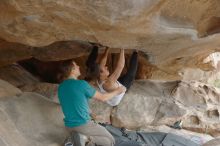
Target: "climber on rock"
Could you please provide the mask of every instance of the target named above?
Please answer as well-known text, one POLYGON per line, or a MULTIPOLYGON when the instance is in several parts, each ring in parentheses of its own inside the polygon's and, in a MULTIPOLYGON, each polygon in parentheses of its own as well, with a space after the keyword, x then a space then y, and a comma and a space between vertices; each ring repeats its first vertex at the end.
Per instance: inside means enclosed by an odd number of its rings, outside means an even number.
MULTIPOLYGON (((121 49, 120 52, 119 58, 116 66, 113 72, 111 74, 109 71, 107 66, 106 66, 109 50, 109 48, 106 48, 105 51, 102 56, 100 61, 97 61, 98 51, 98 47, 94 46, 86 62, 88 76, 94 80, 96 80, 96 83, 100 91, 100 92, 105 93, 110 92, 115 89, 122 86, 126 87, 127 89, 128 90, 132 84, 135 78, 137 70, 138 64, 138 56, 137 51, 134 51, 130 59, 129 68, 128 66, 127 72, 123 75, 121 77, 121 74, 125 64, 125 60, 124 49, 121 49)), ((124 96, 125 92, 122 93, 117 95, 109 100, 105 102, 112 106, 117 106, 120 102, 124 96)))
POLYGON ((89 146, 93 146, 97 145, 104 146, 114 146, 115 141, 112 135, 103 127, 90 120, 90 111, 88 101, 92 98, 103 101, 106 101, 117 95, 125 92, 126 88, 122 86, 116 88, 110 92, 104 93, 97 91, 84 80, 79 80, 80 72, 79 66, 72 60, 68 60, 64 61, 61 67, 62 77, 62 82, 58 88, 58 95, 61 107, 64 114, 64 121, 65 125, 69 131, 78 134, 78 136, 73 136, 77 139, 74 140, 76 146, 85 146, 85 142, 80 136, 80 133, 88 137, 89 141, 89 146))

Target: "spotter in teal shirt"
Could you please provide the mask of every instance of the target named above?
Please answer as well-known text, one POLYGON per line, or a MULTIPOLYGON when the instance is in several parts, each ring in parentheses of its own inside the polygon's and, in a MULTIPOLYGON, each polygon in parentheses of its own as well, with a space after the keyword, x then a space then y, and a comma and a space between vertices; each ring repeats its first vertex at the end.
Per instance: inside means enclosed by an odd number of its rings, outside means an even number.
POLYGON ((96 91, 93 87, 88 84, 89 83, 83 80, 67 79, 60 84, 58 90, 58 95, 61 107, 64 114, 64 122, 66 127, 74 127, 83 125, 90 121, 90 111, 88 102, 94 95, 96 91))

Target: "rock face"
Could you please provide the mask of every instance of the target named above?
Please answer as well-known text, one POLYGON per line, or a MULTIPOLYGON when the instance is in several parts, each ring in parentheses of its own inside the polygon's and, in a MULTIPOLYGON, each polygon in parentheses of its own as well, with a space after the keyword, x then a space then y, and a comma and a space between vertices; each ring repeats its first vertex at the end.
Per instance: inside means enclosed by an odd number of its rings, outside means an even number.
POLYGON ((33 47, 25 45, 18 43, 11 43, 0 39, 0 67, 4 66, 9 65, 18 61, 29 59, 33 57, 40 60, 45 61, 56 61, 70 59, 81 56, 87 54, 89 49, 91 49, 92 45, 87 42, 79 41, 65 41, 57 42, 47 46, 41 47, 33 47))
POLYGON ((196 35, 196 30, 199 36, 204 36, 218 32, 220 27, 219 22, 219 15, 220 9, 218 0, 208 1, 194 1, 188 0, 184 1, 178 0, 171 1, 165 0, 146 0, 128 1, 124 0, 120 1, 76 1, 71 1, 65 2, 61 0, 55 1, 42 1, 38 0, 34 1, 29 0, 27 1, 8 1, 1 2, 0 6, 2 10, 0 14, 1 37, 9 41, 19 42, 24 44, 28 44, 32 46, 40 46, 47 45, 53 42, 63 40, 87 40, 104 44, 109 46, 120 47, 124 46, 131 47, 141 47, 143 42, 158 33, 155 39, 165 39, 164 34, 171 32, 173 32, 168 40, 173 38, 182 37, 183 39, 189 35, 196 35), (178 30, 177 28, 183 28, 178 30))
POLYGON ((219 25, 220 4, 219 0, 214 0, 210 1, 204 0, 197 1, 187 0, 173 0, 172 2, 168 0, 142 0, 130 1, 126 0, 116 1, 101 1, 97 0, 93 1, 65 1, 59 0, 55 1, 43 0, 45 1, 38 0, 34 1, 30 0, 24 1, 5 1, 0 3, 1 12, 0 13, 0 36, 3 40, 0 41, 0 65, 9 64, 16 61, 29 58, 33 56, 42 60, 60 60, 72 57, 76 57, 81 51, 85 51, 85 47, 70 42, 76 40, 87 42, 93 42, 114 48, 122 48, 129 49, 136 48, 142 50, 150 56, 150 62, 159 69, 155 74, 159 76, 169 75, 169 78, 177 79, 178 71, 185 67, 207 69, 201 61, 213 51, 218 51, 220 46, 219 37, 220 23, 219 25), (75 50, 75 56, 73 51, 71 48, 75 50), (61 42, 63 41, 71 41, 69 42, 61 42), (63 56, 59 56, 62 52, 63 56))
MULTIPOLYGON (((141 50, 143 54, 139 64, 139 72, 136 78, 143 79, 168 80, 170 81, 137 81, 117 108, 113 108, 93 100, 91 104, 98 121, 111 122, 116 126, 122 126, 131 129, 136 129, 147 126, 164 125, 172 125, 175 121, 183 119, 183 128, 199 132, 206 132, 218 137, 220 131, 219 116, 219 108, 220 94, 219 90, 204 83, 210 83, 219 87, 219 62, 215 62, 214 68, 210 60, 203 60, 212 53, 220 51, 220 6, 220 0, 214 0, 122 0, 118 1, 96 0, 80 0, 68 1, 58 0, 54 1, 48 0, 28 0, 24 1, 12 0, 0 2, 0 68, 0 78, 10 82, 13 86, 4 81, 0 80, 0 145, 30 145, 34 143, 38 145, 56 145, 52 141, 60 142, 65 134, 61 126, 61 115, 56 115, 58 105, 42 99, 39 94, 29 93, 23 93, 19 90, 36 92, 46 96, 50 99, 54 98, 54 93, 57 89, 57 85, 43 83, 18 66, 12 63, 33 58, 43 61, 57 61, 75 58, 81 63, 85 61, 81 56, 86 56, 94 43, 116 49, 120 48, 141 50), (53 132, 48 134, 47 130, 53 132), (32 134, 33 130, 37 134, 32 134)), ((51 70, 44 64, 39 66, 39 70, 51 70)))
POLYGON ((216 139, 212 140, 204 144, 203 146, 220 146, 220 139, 216 139))
MULTIPOLYGON (((0 137, 0 142, 1 146, 28 146, 32 145, 43 146, 47 145, 52 146, 60 146, 68 134, 63 124, 63 115, 60 106, 50 101, 45 97, 35 93, 29 92, 22 92, 18 89, 8 83, 4 82, 0 79, 0 88, 1 92, 5 95, 0 97, 0 130, 1 128, 0 137), (11 94, 6 90, 1 87, 5 86, 10 89, 17 90, 19 94, 11 94)), ((143 130, 147 132, 157 131, 160 132, 168 132, 183 136, 188 139, 195 140, 200 140, 199 143, 204 143, 208 141, 213 139, 213 137, 204 134, 200 134, 184 130, 178 130, 172 129, 166 126, 146 126, 143 130)), ((111 113, 112 108, 103 103, 95 101, 93 101, 89 104, 92 106, 92 110, 97 114, 96 118, 100 121, 104 122, 110 119, 107 117, 109 112, 111 113)), ((172 86, 169 82, 170 87, 172 86)))
POLYGON ((18 95, 22 93, 21 90, 20 90, 7 82, 2 80, 0 80, 0 98, 11 96, 14 96, 18 95))
MULTIPOLYGON (((135 82, 120 104, 120 105, 115 108, 110 107, 106 104, 95 101, 91 101, 91 108, 95 116, 95 119, 100 122, 104 122, 113 123, 113 125, 130 129, 136 129, 151 125, 171 125, 178 120, 183 120, 183 125, 185 129, 203 133, 203 132, 207 132, 217 137, 220 133, 219 116, 219 104, 220 90, 204 83, 193 81, 167 81, 141 80, 135 82)), ((35 92, 46 97, 51 101, 58 103, 57 96, 57 84, 43 83, 38 81, 31 75, 26 72, 18 65, 12 65, 4 69, 2 73, 0 73, 0 77, 20 88, 19 92, 10 85, 3 85, 1 89, 12 96, 21 94, 20 90, 28 92, 35 92), (20 72, 15 73, 16 70, 20 72)), ((4 97, 5 92, 2 92, 2 97, 4 97)))
POLYGON ((96 121, 103 123, 111 123, 111 119, 112 121, 111 116, 112 110, 113 108, 107 104, 102 102, 100 102, 96 100, 92 100, 90 103, 90 105, 93 117, 96 121))
POLYGON ((37 84, 32 84, 24 86, 20 88, 23 92, 34 92, 39 94, 43 96, 48 98, 51 102, 52 101, 56 103, 59 103, 57 94, 58 86, 57 84, 43 83, 35 83, 37 84))
POLYGON ((23 93, 19 96, 10 96, 4 97, 0 99, 0 127, 1 131, 0 136, 0 140, 1 146, 23 146, 34 145, 43 146, 47 145, 60 146, 63 142, 66 136, 67 136, 67 132, 63 125, 63 119, 62 121, 63 116, 59 106, 45 99, 44 97, 34 93, 23 93))
MULTIPOLYGON (((193 81, 155 81, 144 80, 135 82, 118 107, 113 108, 105 104, 95 101, 91 101, 91 107, 97 121, 102 122, 111 122, 113 125, 130 129, 136 129, 150 125, 171 125, 178 120, 182 119, 184 128, 194 131, 201 132, 207 132, 217 137, 220 133, 219 116, 219 97, 220 92, 218 89, 204 83, 193 81)), ((57 84, 42 83, 36 80, 29 74, 27 74, 17 65, 6 68, 9 73, 2 73, 2 77, 3 77, 13 84, 18 87, 23 91, 34 92, 47 97, 51 101, 58 103, 56 92, 57 92, 57 84), (13 75, 15 69, 20 71, 16 75, 13 75), (21 71, 22 75, 18 74, 21 71)), ((5 90, 7 94, 13 95, 21 94, 20 90, 13 89, 13 86, 7 85, 8 86, 2 85, 2 91, 5 90)), ((4 97, 4 91, 2 97, 4 97)))
POLYGON ((25 86, 38 83, 41 81, 35 77, 19 65, 17 64, 13 64, 11 65, 0 68, 0 79, 4 80, 17 87, 22 88, 20 87, 25 86))
POLYGON ((173 125, 176 121, 181 119, 183 122, 183 127, 190 130, 200 132, 207 132, 217 137, 220 133, 219 116, 219 98, 220 90, 202 83, 196 82, 180 82, 176 81, 172 82, 138 81, 133 85, 131 89, 126 95, 123 99, 119 106, 116 107, 113 111, 111 117, 113 125, 121 127, 125 127, 129 129, 135 129, 146 126, 151 125, 173 125))
POLYGON ((176 82, 172 82, 168 83, 164 82, 155 82, 151 81, 147 82, 143 81, 140 81, 135 83, 123 99, 119 106, 113 111, 112 119, 113 124, 118 126, 121 127, 126 127, 130 129, 134 129, 142 127, 153 124, 157 125, 158 124, 166 124, 170 123, 170 124, 177 120, 178 118, 183 117, 186 113, 187 112, 173 102, 172 101, 170 96, 172 91, 178 85, 178 81, 176 82), (128 113, 130 114, 125 114, 128 113))
POLYGON ((42 96, 38 94, 34 93, 22 93, 19 89, 8 83, 4 81, 0 80, 0 88, 1 92, 0 97, 0 130, 1 128, 0 137, 0 142, 1 146, 17 146, 40 145, 38 146, 51 145, 58 146, 62 143, 64 139, 67 134, 62 121, 63 116, 59 106, 47 100, 42 96))

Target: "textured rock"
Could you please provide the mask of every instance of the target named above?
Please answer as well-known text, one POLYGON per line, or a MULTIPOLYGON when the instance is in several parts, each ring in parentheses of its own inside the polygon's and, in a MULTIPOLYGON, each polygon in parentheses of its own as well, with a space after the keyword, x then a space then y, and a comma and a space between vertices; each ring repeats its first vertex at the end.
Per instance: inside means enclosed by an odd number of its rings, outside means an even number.
POLYGON ((181 119, 183 122, 183 127, 189 130, 203 133, 207 133, 211 134, 216 137, 220 135, 219 115, 219 106, 220 90, 206 84, 194 81, 195 82, 181 82, 175 81, 171 82, 151 81, 137 81, 132 87, 130 91, 126 95, 118 106, 113 110, 112 115, 112 121, 113 125, 121 127, 125 127, 129 129, 135 129, 151 125, 173 125, 174 122, 181 119))
POLYGON ((91 100, 90 105, 91 110, 93 118, 98 122, 105 123, 111 123, 111 114, 113 107, 112 107, 105 103, 95 100, 91 100))
POLYGON ((3 66, 11 64, 17 61, 26 59, 31 58, 31 47, 29 47, 25 45, 23 45, 19 43, 10 43, 6 41, 0 39, 0 66, 3 66))
POLYGON ((212 140, 204 144, 203 146, 220 146, 220 139, 216 139, 212 140))
MULTIPOLYGON (((196 68, 200 68, 201 72, 200 75, 204 74, 209 76, 208 69, 210 73, 213 73, 214 68, 212 66, 212 61, 204 62, 204 60, 207 56, 211 50, 205 48, 209 46, 201 46, 201 48, 205 49, 205 53, 204 51, 201 52, 202 56, 198 55, 193 57, 193 50, 192 50, 186 54, 184 50, 180 50, 176 52, 177 54, 170 55, 173 53, 168 51, 158 54, 156 59, 153 53, 152 54, 140 52, 139 65, 137 77, 139 79, 145 79, 168 80, 178 80, 183 78, 191 80, 190 79, 191 76, 186 77, 187 73, 186 69, 190 67, 190 69, 196 68), (184 57, 175 57, 178 56, 182 56, 184 53, 184 57)), ((44 71, 46 66, 50 68, 60 60, 70 59, 71 58, 75 58, 81 66, 81 68, 84 68, 86 59, 90 48, 91 50, 91 44, 85 42, 75 41, 68 41, 64 42, 57 42, 52 44, 48 46, 36 48, 37 47, 27 47, 27 46, 15 43, 0 43, 0 53, 2 49, 2 53, 0 55, 0 67, 19 61, 26 59, 31 63, 35 59, 27 59, 31 57, 37 58, 44 62, 39 62, 41 68, 37 70, 42 70, 42 74, 44 71), (52 63, 48 63, 49 60, 52 63)), ((47 80, 54 75, 52 71, 49 76, 47 80)), ((202 77, 196 76, 196 80, 201 80, 202 77)), ((196 69, 189 73, 195 74, 196 69)), ((116 58, 115 55, 111 55, 110 59, 111 61, 111 57, 116 58)), ((81 71, 85 73, 85 70, 81 71)), ((37 64, 36 60, 34 63, 37 64)), ((99 51, 102 52, 102 50, 99 51)))
MULTIPOLYGON (((0 15, 0 37, 10 42, 19 42, 20 44, 13 44, 19 46, 23 44, 31 46, 46 46, 54 42, 60 41, 75 40, 88 41, 97 43, 114 48, 137 48, 142 50, 151 56, 151 63, 159 68, 158 75, 165 74, 171 75, 168 78, 177 79, 177 72, 184 67, 200 68, 202 69, 206 68, 201 60, 210 54, 211 52, 219 50, 219 34, 214 34, 219 32, 219 15, 220 13, 219 0, 214 0, 210 1, 204 0, 197 1, 187 0, 173 0, 172 2, 168 0, 161 0, 113 1, 101 1, 97 0, 93 1, 65 1, 59 0, 55 1, 43 0, 45 1, 36 0, 18 1, 5 1, 0 3, 1 12, 0 15), (204 38, 199 38, 196 36, 207 36, 212 34, 212 36, 204 38)), ((6 59, 6 62, 16 61, 20 59, 28 58, 32 55, 37 55, 39 59, 46 60, 48 59, 53 60, 64 59, 60 56, 54 56, 51 47, 43 49, 48 55, 41 54, 40 57, 37 50, 35 53, 28 52, 37 49, 31 47, 23 46, 23 48, 11 50, 20 53, 19 59, 6 59), (25 54, 24 47, 28 50, 25 54)), ((63 53, 67 58, 72 57, 72 53, 69 53, 64 49, 63 53)), ((66 46, 61 42, 62 45, 57 46, 66 46)), ((57 53, 60 51, 54 51, 57 53)))
POLYGON ((181 107, 173 103, 170 99, 170 94, 173 89, 178 85, 178 82, 165 82, 143 81, 137 81, 132 87, 123 99, 117 108, 115 108, 112 114, 112 123, 117 126, 122 127, 126 127, 129 129, 134 129, 145 126, 149 125, 166 124, 171 124, 179 118, 184 117, 186 113, 181 107))
MULTIPOLYGON (((58 88, 58 84, 44 83, 40 82, 42 83, 28 84, 26 86, 22 86, 20 89, 24 92, 31 92, 39 94, 43 96, 48 99, 48 100, 52 102, 60 104, 59 103, 59 101, 57 93, 58 88)), ((112 107, 107 104, 103 102, 98 101, 94 99, 95 100, 91 100, 90 104, 91 110, 93 117, 97 122, 106 123, 111 123, 111 118, 110 120, 112 109, 112 107)))
MULTIPOLYGON (((198 31, 201 36, 213 31, 213 29, 217 31, 220 26, 218 24, 220 7, 218 7, 219 3, 219 0, 207 1, 194 1, 188 0, 184 1, 178 0, 171 1, 155 0, 122 1, 70 1, 66 2, 60 0, 56 1, 29 1, 13 1, 1 2, 0 6, 2 10, 1 17, 1 37, 10 41, 15 41, 34 46, 47 45, 53 42, 61 40, 86 40, 117 46, 123 46, 120 44, 126 44, 130 41, 129 45, 135 42, 132 46, 140 44, 143 40, 143 38, 151 35, 156 32, 162 34, 173 28, 194 29, 198 31)), ((180 35, 186 33, 176 30, 180 35)))
POLYGON ((81 41, 66 41, 56 42, 47 46, 41 47, 32 47, 18 43, 11 43, 0 39, 0 67, 3 66, 8 65, 15 62, 32 58, 33 57, 40 60, 45 61, 57 61, 61 60, 70 59, 81 56, 87 54, 88 54, 88 50, 91 49, 92 45, 90 43, 81 41))
POLYGON ((57 95, 58 85, 56 84, 46 83, 42 83, 43 82, 39 83, 31 84, 21 87, 20 89, 24 92, 34 92, 39 94, 47 98, 51 101, 56 102, 54 103, 59 103, 58 97, 57 95))
MULTIPOLYGON (((26 92, 19 95, 20 96, 2 97, 0 99, 0 127, 1 131, 0 136, 0 144, 3 146, 9 145, 18 146, 27 146, 32 145, 43 146, 47 145, 60 146, 67 135, 67 131, 65 129, 63 125, 63 117, 62 112, 59 105, 53 103, 49 101, 44 97, 34 93, 26 92)), ((193 140, 200 143, 204 143, 212 139, 213 139, 210 135, 200 134, 184 130, 178 130, 172 129, 166 126, 147 126, 143 129, 144 128, 140 128, 146 132, 150 132, 154 131, 165 132, 173 133, 178 135, 183 136, 188 139, 193 140)), ((103 118, 106 112, 108 112, 111 108, 105 104, 99 102, 92 101, 91 105, 95 105, 92 108, 96 110, 97 113, 101 115, 101 116, 97 118, 103 118), (103 110, 104 107, 107 110, 103 110)), ((167 89, 170 89, 175 83, 163 83, 171 86, 167 89)))
POLYGON ((74 58, 79 57, 88 53, 89 49, 90 51, 92 46, 90 43, 83 41, 62 41, 60 42, 56 42, 47 46, 43 47, 34 48, 33 51, 33 57, 39 60, 44 61, 56 61, 70 59, 74 58))
POLYGON ((202 83, 196 82, 190 82, 190 84, 182 82, 180 85, 175 91, 174 95, 173 96, 176 100, 177 101, 182 104, 185 105, 184 109, 191 110, 187 112, 189 112, 192 114, 188 115, 184 120, 184 124, 183 124, 186 129, 193 130, 199 132, 208 132, 212 134, 212 135, 219 136, 220 125, 219 124, 219 97, 220 99, 219 93, 220 93, 219 89, 213 87, 202 83))
POLYGON ((162 9, 162 16, 164 17, 171 22, 172 22, 172 24, 180 27, 184 27, 193 28, 197 29, 199 37, 200 36, 206 36, 215 32, 215 31, 219 31, 219 27, 220 27, 219 23, 217 23, 219 20, 219 14, 220 10, 219 5, 220 4, 218 0, 208 1, 207 0, 195 1, 187 0, 183 1, 179 0, 178 0, 171 1, 166 1, 162 9))
POLYGON ((34 84, 40 82, 39 80, 23 68, 19 65, 17 64, 14 64, 0 68, 0 79, 4 80, 15 86, 19 88, 23 86, 34 84))
POLYGON ((0 99, 4 97, 7 97, 19 95, 22 93, 21 90, 15 87, 7 82, 0 79, 0 99))
POLYGON ((67 131, 65 129, 63 125, 63 119, 62 121, 63 116, 59 106, 58 105, 48 101, 44 97, 37 94, 31 93, 24 93, 21 95, 8 98, 0 98, 0 130, 1 128, 0 137, 0 141, 3 142, 3 146, 5 145, 12 146, 28 146, 32 145, 43 146, 47 145, 60 146, 64 140, 67 135, 67 131))
POLYGON ((213 16, 215 17, 210 17, 207 19, 203 20, 203 23, 200 23, 198 27, 199 35, 200 36, 207 36, 211 34, 218 33, 220 32, 220 17, 218 16, 219 17, 213 16))

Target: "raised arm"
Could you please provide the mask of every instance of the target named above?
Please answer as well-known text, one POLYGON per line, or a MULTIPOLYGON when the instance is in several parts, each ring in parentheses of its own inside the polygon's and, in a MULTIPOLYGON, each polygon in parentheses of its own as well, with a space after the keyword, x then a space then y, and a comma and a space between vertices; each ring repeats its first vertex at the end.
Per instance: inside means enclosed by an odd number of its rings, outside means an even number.
POLYGON ((108 55, 109 51, 109 48, 106 48, 104 53, 101 58, 100 63, 100 67, 105 67, 106 65, 108 55))
POLYGON ((102 93, 98 91, 96 91, 95 95, 92 97, 94 98, 101 101, 106 101, 116 96, 116 95, 120 95, 119 94, 126 91, 126 88, 123 86, 121 86, 116 89, 110 92, 102 93))
POLYGON ((109 80, 111 82, 116 82, 120 76, 121 73, 124 67, 125 63, 124 49, 121 49, 119 58, 117 64, 117 65, 113 73, 110 75, 109 80))

